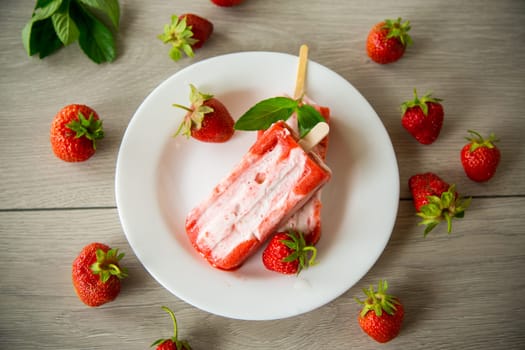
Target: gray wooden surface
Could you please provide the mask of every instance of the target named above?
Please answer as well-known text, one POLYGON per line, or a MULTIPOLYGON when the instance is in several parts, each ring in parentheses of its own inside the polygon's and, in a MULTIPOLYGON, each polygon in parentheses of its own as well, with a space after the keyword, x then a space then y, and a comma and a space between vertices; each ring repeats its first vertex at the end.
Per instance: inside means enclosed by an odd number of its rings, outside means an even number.
POLYGON ((208 0, 166 1, 121 0, 122 13, 116 62, 97 66, 87 59, 75 44, 43 60, 25 55, 19 34, 31 14, 34 0, 3 1, 0 13, 0 165, 0 349, 145 349, 156 339, 170 334, 169 320, 159 307, 168 304, 178 315, 181 337, 189 339, 194 349, 376 349, 380 347, 360 330, 356 320, 359 307, 353 299, 362 289, 382 278, 389 280, 392 292, 405 301, 406 321, 399 338, 381 347, 385 349, 525 349, 525 327, 523 302, 525 252, 525 174, 523 97, 525 93, 525 2, 519 0, 485 1, 313 1, 268 1, 246 0, 242 6, 227 9, 215 7, 208 0), (216 316, 190 306, 168 292, 147 273, 133 253, 120 226, 114 195, 115 163, 121 139, 136 108, 160 82, 186 66, 203 59, 230 52, 259 50, 295 53, 302 42, 310 46, 310 57, 348 79, 374 107, 391 136, 398 160, 401 184, 399 212, 392 236, 382 256, 359 283, 331 303, 306 314, 276 321, 242 321, 216 316), (92 241, 102 241, 128 252, 125 261, 130 273, 117 300, 100 308, 87 308, 77 299, 70 281, 71 262, 82 246, 92 241), (424 239, 414 213, 406 181, 412 174, 432 170, 456 185, 463 195, 474 197, 466 218, 455 223, 455 233, 448 236, 442 227, 424 239), (107 135, 93 158, 83 164, 68 164, 55 158, 49 146, 49 125, 55 113, 69 102, 89 104, 103 117, 107 135), (194 58, 173 63, 167 55, 167 47, 155 38, 172 13, 194 12, 209 18, 215 25, 215 34, 194 58), (431 90, 444 101, 446 120, 439 140, 431 146, 418 145, 400 126, 399 104, 410 96, 415 86, 420 92, 431 90), (459 152, 468 128, 487 133, 493 130, 501 139, 502 162, 494 180, 480 185, 467 179, 459 162, 459 152), (401 61, 384 67, 368 60, 364 47, 369 28, 379 20, 400 16, 411 21, 414 44, 401 61))

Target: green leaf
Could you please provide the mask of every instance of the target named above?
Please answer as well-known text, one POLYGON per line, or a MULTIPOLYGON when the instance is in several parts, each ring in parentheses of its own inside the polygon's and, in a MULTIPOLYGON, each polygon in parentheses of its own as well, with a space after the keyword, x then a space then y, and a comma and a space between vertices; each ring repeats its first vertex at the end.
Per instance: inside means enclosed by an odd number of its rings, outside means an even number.
POLYGON ((31 21, 27 23, 22 32, 23 42, 25 49, 29 56, 39 53, 39 57, 43 58, 53 53, 64 46, 54 31, 52 20, 49 18, 35 22, 31 21))
POLYGON ((105 62, 112 62, 116 57, 115 41, 112 33, 107 27, 79 5, 74 6, 73 2, 72 4, 70 13, 77 24, 79 31, 79 43, 81 48, 88 57, 93 61, 98 64, 105 62))
POLYGON ((43 51, 43 55, 41 52, 41 58, 50 54, 62 46, 58 45, 53 34, 54 33, 47 33, 48 27, 48 23, 38 23, 50 17, 59 9, 62 4, 62 0, 37 0, 34 11, 31 18, 22 30, 22 41, 25 49, 29 56, 31 56, 39 52, 43 51))
POLYGON ((297 113, 299 130, 300 134, 300 138, 304 137, 314 126, 320 122, 324 122, 325 121, 324 117, 320 113, 320 112, 310 105, 305 104, 298 108, 297 113))
POLYGON ((118 0, 76 0, 85 5, 90 7, 101 11, 109 17, 114 27, 118 30, 120 18, 120 8, 118 0))
POLYGON ((51 0, 45 1, 41 0, 37 2, 32 17, 32 21, 37 21, 49 18, 59 9, 62 4, 63 0, 51 0))
POLYGON ((69 2, 66 2, 64 7, 63 5, 59 11, 55 12, 51 17, 56 34, 64 45, 68 45, 78 40, 79 36, 79 32, 78 28, 73 20, 69 14, 69 2))
POLYGON ((285 97, 274 97, 259 102, 252 107, 238 119, 234 126, 235 130, 266 130, 270 125, 279 120, 287 120, 298 108, 298 101, 285 97))

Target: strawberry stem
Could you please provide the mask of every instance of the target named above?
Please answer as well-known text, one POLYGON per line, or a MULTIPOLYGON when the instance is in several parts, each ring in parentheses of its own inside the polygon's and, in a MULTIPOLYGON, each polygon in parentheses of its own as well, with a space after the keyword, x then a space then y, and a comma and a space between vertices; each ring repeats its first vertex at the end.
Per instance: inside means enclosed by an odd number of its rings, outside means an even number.
POLYGON ((425 116, 429 115, 428 114, 428 107, 427 103, 438 103, 442 101, 442 99, 432 97, 430 92, 427 92, 423 97, 419 98, 417 94, 416 88, 414 88, 413 93, 413 99, 409 101, 402 103, 401 107, 402 115, 404 115, 406 111, 410 108, 419 107, 422 111, 425 116))
POLYGON ((399 302, 396 297, 386 293, 388 288, 388 284, 386 280, 380 280, 378 284, 377 293, 372 285, 367 289, 363 289, 363 293, 368 297, 363 301, 357 298, 354 299, 363 306, 360 316, 363 317, 370 311, 374 311, 377 316, 380 317, 383 311, 389 313, 387 314, 393 315, 397 309, 396 305, 400 303, 399 302))
POLYGON ((451 185, 448 190, 442 193, 440 197, 436 196, 428 196, 428 203, 421 207, 419 212, 415 215, 419 215, 422 219, 419 225, 426 225, 424 232, 424 237, 432 230, 444 219, 447 223, 447 231, 450 235, 452 227, 452 220, 455 218, 463 218, 465 210, 469 207, 472 198, 463 199, 458 195, 455 189, 455 185, 451 185))
POLYGON ((488 139, 484 139, 479 133, 473 130, 468 130, 468 131, 471 135, 470 137, 466 137, 467 140, 471 142, 471 145, 469 149, 470 152, 474 152, 477 149, 481 147, 486 147, 490 149, 494 148, 495 147, 495 143, 499 141, 499 140, 493 132, 490 134, 488 139))
POLYGON ((102 139, 104 137, 104 133, 102 124, 102 120, 94 118, 94 114, 92 112, 87 119, 82 112, 78 112, 78 120, 73 120, 65 126, 75 132, 75 138, 85 137, 92 141, 92 146, 96 151, 96 140, 102 139))
POLYGON ((127 269, 118 265, 119 261, 124 257, 124 253, 118 253, 118 249, 109 249, 106 253, 101 249, 97 249, 96 254, 96 262, 92 264, 90 268, 93 273, 100 275, 100 280, 104 283, 108 281, 112 275, 120 279, 122 279, 128 276, 127 269))

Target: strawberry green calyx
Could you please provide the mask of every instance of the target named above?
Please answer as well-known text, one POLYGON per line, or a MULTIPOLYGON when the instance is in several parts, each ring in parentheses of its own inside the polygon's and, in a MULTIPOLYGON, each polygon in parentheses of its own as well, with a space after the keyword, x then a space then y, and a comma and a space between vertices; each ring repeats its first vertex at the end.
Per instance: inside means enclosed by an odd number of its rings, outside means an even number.
POLYGON ((166 306, 165 306, 160 307, 169 314, 172 320, 173 324, 173 330, 174 328, 173 336, 170 338, 163 338, 159 339, 152 343, 150 347, 153 347, 162 344, 167 341, 171 341, 175 347, 174 346, 175 349, 184 350, 191 350, 191 348, 188 342, 184 340, 178 340, 178 332, 177 321, 174 312, 166 306))
POLYGON ((396 305, 400 304, 397 298, 391 295, 386 293, 388 286, 387 281, 380 280, 378 284, 378 288, 376 292, 372 285, 367 289, 362 289, 367 298, 363 301, 357 298, 354 299, 363 306, 360 316, 363 317, 370 311, 374 311, 377 317, 381 317, 382 313, 385 312, 393 316, 397 308, 396 305))
POLYGON ((412 40, 408 32, 411 28, 410 23, 408 20, 402 23, 402 19, 398 18, 397 20, 393 20, 389 19, 384 20, 385 24, 383 28, 388 30, 387 38, 397 38, 405 47, 412 44, 412 40))
POLYGON ((307 245, 304 236, 301 232, 289 231, 286 235, 290 238, 281 241, 284 245, 291 249, 293 252, 282 260, 284 262, 291 262, 297 260, 298 262, 298 267, 297 274, 299 274, 302 270, 307 268, 316 264, 315 260, 317 253, 317 249, 312 245, 307 245))
POLYGON ((171 19, 171 23, 164 26, 164 32, 157 36, 164 44, 173 43, 169 53, 170 56, 175 62, 182 58, 182 53, 186 54, 189 57, 193 57, 194 53, 192 47, 198 40, 193 38, 194 34, 193 34, 191 26, 188 26, 185 17, 181 19, 176 15, 172 15, 171 19))
POLYGON ((401 106, 403 116, 407 109, 415 107, 420 107, 426 117, 428 114, 428 108, 427 103, 431 102, 432 103, 438 103, 442 101, 442 99, 431 97, 431 93, 426 93, 423 97, 419 98, 417 95, 417 92, 415 88, 414 91, 414 96, 413 100, 408 101, 404 102, 401 106))
POLYGON ((206 114, 215 111, 210 107, 203 104, 214 96, 210 94, 201 93, 194 85, 190 84, 190 98, 191 107, 187 107, 176 103, 172 104, 175 107, 182 108, 188 112, 180 125, 174 136, 181 134, 186 136, 189 138, 191 135, 191 130, 194 129, 198 130, 202 127, 202 123, 206 114))
POLYGON ((482 147, 486 147, 492 150, 495 146, 495 142, 497 142, 500 140, 495 136, 494 132, 490 134, 488 139, 484 139, 478 132, 472 130, 468 130, 471 136, 465 138, 472 143, 469 149, 470 152, 474 152, 477 149, 482 147))
POLYGON ((447 232, 451 233, 452 221, 453 218, 463 218, 465 210, 469 207, 472 198, 463 199, 459 197, 455 189, 455 185, 451 185, 448 190, 442 193, 440 197, 433 195, 428 197, 428 203, 421 207, 419 212, 415 215, 421 216, 422 220, 418 225, 426 225, 424 236, 425 236, 442 221, 447 221, 447 232))
POLYGON ((124 253, 119 254, 118 249, 109 249, 106 253, 101 249, 97 249, 96 254, 96 262, 92 264, 90 268, 93 273, 100 275, 100 280, 104 283, 108 281, 112 275, 120 279, 122 279, 128 276, 127 269, 119 266, 119 261, 124 257, 124 253))
POLYGON ((97 150, 96 149, 96 140, 102 139, 104 137, 104 133, 102 124, 102 120, 94 118, 94 114, 92 112, 87 119, 82 112, 78 112, 78 120, 73 120, 65 126, 70 129, 76 133, 75 138, 85 137, 92 141, 93 149, 97 150))

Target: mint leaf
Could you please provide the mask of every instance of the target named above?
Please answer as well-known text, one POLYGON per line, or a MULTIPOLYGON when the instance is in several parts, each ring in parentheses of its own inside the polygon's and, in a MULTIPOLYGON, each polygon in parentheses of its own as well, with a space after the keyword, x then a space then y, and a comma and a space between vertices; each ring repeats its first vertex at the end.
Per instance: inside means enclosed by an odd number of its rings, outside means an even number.
POLYGON ((297 114, 300 138, 304 137, 317 123, 326 121, 320 112, 310 105, 304 104, 297 109, 297 114))
POLYGON ((29 56, 39 53, 39 57, 43 58, 53 53, 63 46, 63 45, 54 30, 52 20, 48 18, 44 20, 40 20, 35 22, 31 21, 27 23, 22 32, 22 37, 24 46, 29 56))
POLYGON ((77 24, 79 31, 79 44, 84 53, 93 61, 98 64, 105 62, 110 62, 114 60, 116 56, 116 52, 114 38, 112 32, 97 19, 83 8, 80 4, 79 5, 71 6, 70 13, 77 24))
POLYGON ((120 9, 118 0, 78 0, 78 2, 100 11, 107 15, 116 29, 118 29, 119 25, 120 15, 120 9))
POLYGON ((42 32, 48 30, 47 24, 40 23, 35 26, 35 23, 42 21, 50 17, 59 9, 62 4, 62 0, 37 0, 31 19, 24 27, 22 31, 22 39, 23 45, 28 55, 31 56, 39 52, 41 47, 46 47, 44 51, 47 52, 53 52, 57 49, 57 45, 52 35, 46 35, 52 40, 49 42, 41 42, 47 38, 42 32))
POLYGON ((266 130, 270 125, 279 120, 287 120, 298 107, 298 101, 285 97, 273 97, 259 102, 252 107, 237 120, 234 126, 235 130, 266 130))
POLYGON ((79 32, 78 28, 73 20, 69 14, 69 2, 66 2, 62 7, 51 16, 51 19, 53 23, 54 29, 58 37, 64 45, 68 45, 76 41, 79 36, 79 32))
POLYGON ((63 0, 48 0, 46 1, 42 0, 38 0, 35 6, 35 9, 32 16, 32 21, 37 21, 45 19, 50 17, 59 9, 62 4, 63 0))

